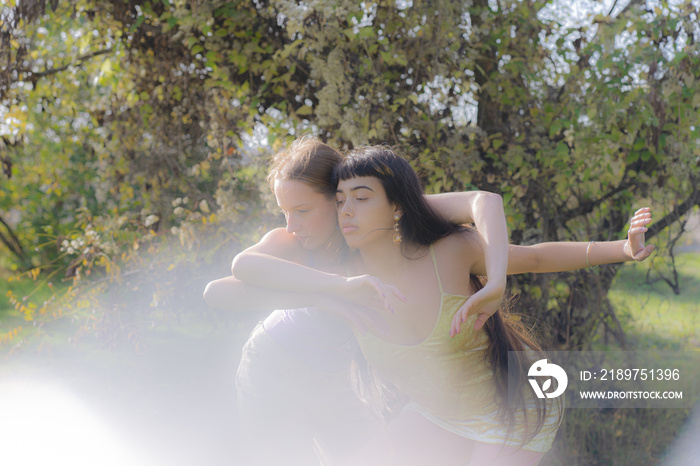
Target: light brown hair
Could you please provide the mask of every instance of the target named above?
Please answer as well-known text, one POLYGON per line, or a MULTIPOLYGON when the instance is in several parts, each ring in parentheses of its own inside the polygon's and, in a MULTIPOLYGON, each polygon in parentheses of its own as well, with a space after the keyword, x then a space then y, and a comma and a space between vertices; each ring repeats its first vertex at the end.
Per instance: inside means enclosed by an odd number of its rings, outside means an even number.
POLYGON ((339 151, 315 138, 304 137, 294 141, 273 157, 271 167, 267 177, 270 186, 274 191, 274 183, 276 179, 301 181, 307 184, 318 192, 330 196, 335 196, 335 187, 331 181, 333 170, 344 158, 339 151))

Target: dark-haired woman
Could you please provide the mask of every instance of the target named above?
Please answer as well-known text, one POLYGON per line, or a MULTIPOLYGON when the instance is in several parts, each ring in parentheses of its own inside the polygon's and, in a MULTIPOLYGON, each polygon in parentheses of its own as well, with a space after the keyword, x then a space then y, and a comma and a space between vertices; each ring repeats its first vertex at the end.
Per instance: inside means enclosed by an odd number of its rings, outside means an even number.
MULTIPOLYGON (((561 418, 561 406, 555 402, 539 403, 523 389, 527 369, 541 354, 539 346, 522 327, 498 312, 488 321, 484 331, 475 330, 460 308, 466 299, 480 289, 481 283, 476 277, 485 273, 483 249, 480 238, 471 230, 457 227, 434 213, 424 201, 418 178, 408 163, 384 146, 364 148, 353 152, 336 168, 339 225, 348 246, 358 249, 360 257, 355 272, 372 275, 404 292, 405 301, 392 298, 393 313, 380 311, 389 329, 382 335, 369 333, 358 337, 364 356, 379 376, 394 385, 411 400, 399 416, 390 423, 383 436, 372 442, 355 460, 354 464, 406 465, 451 464, 490 465, 535 465, 551 446, 561 418), (520 351, 523 369, 519 380, 509 380, 523 396, 518 407, 507 407, 507 351, 520 351)), ((595 264, 645 259, 653 248, 643 246, 644 224, 651 220, 644 209, 634 218, 629 240, 603 243, 556 243, 547 245, 550 262, 545 271, 564 271, 595 264)), ((524 264, 535 271, 539 268, 521 257, 529 249, 513 246, 509 255, 509 273, 527 271, 517 269, 524 264)))
MULTIPOLYGON (((361 303, 392 290, 369 278, 344 279, 345 304, 318 294, 302 293, 311 284, 297 281, 287 267, 314 268, 337 276, 348 275, 348 249, 337 224, 335 186, 331 184, 332 171, 344 158, 337 150, 317 140, 305 138, 295 142, 275 157, 268 178, 278 204, 285 216, 287 226, 267 233, 260 242, 234 258, 234 272, 238 278, 245 278, 247 283, 228 277, 211 282, 205 291, 205 299, 213 306, 234 311, 278 309, 256 327, 244 347, 237 375, 238 406, 244 431, 248 434, 243 442, 249 453, 241 461, 248 465, 261 464, 314 465, 320 456, 327 463, 345 460, 370 438, 378 427, 374 418, 353 392, 349 368, 359 352, 351 326, 365 328, 381 326, 381 322, 351 302, 361 303)), ((500 195, 481 192, 429 196, 429 201, 445 216, 459 222, 474 222, 489 243, 491 287, 465 304, 464 312, 476 311, 483 322, 496 309, 504 287, 507 234, 500 195)))

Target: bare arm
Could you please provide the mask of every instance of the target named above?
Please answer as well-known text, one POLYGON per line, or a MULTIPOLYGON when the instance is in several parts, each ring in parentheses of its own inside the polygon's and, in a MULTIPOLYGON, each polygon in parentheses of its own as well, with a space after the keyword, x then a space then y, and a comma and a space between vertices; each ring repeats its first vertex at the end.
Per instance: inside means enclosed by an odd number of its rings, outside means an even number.
POLYGON ((232 273, 236 279, 254 286, 281 291, 303 293, 332 294, 361 305, 366 305, 374 299, 380 298, 387 309, 391 310, 389 296, 393 294, 402 300, 406 300, 395 286, 386 285, 378 279, 367 275, 350 277, 318 270, 287 259, 291 257, 300 258, 303 251, 296 240, 282 229, 277 229, 269 233, 257 244, 237 255, 233 260, 232 273))
POLYGON ((232 265, 232 275, 239 280, 255 286, 283 291, 302 292, 334 292, 344 285, 344 278, 339 275, 323 272, 301 264, 305 252, 294 237, 281 228, 279 228, 268 233, 256 244, 239 253, 234 259, 232 265))
POLYGON ((508 258, 508 234, 503 205, 502 197, 498 194, 482 191, 472 191, 474 192, 446 193, 426 196, 427 202, 443 216, 453 223, 474 223, 475 227, 481 238, 484 255, 485 275, 492 281, 497 281, 505 287, 505 280, 508 258))
POLYGON ((508 234, 503 205, 503 201, 500 195, 483 191, 448 193, 426 196, 428 203, 443 216, 454 223, 469 223, 473 222, 480 237, 484 260, 483 264, 484 269, 482 274, 487 276, 488 280, 486 286, 470 298, 463 308, 467 317, 474 313, 480 314, 475 324, 476 329, 480 328, 486 321, 498 308, 506 286, 506 275, 509 257, 508 248, 508 234))
POLYGON ((263 288, 248 284, 230 276, 209 282, 204 292, 204 298, 209 305, 223 310, 236 312, 245 311, 272 311, 278 309, 290 309, 306 307, 315 307, 320 308, 340 318, 353 327, 364 333, 369 329, 381 334, 386 333, 386 325, 379 314, 368 308, 363 307, 334 296, 330 296, 320 293, 304 293, 263 288))
POLYGON ((257 311, 296 308, 314 306, 318 303, 316 297, 311 293, 303 293, 282 291, 267 289, 248 284, 229 276, 208 283, 204 292, 204 299, 210 306, 229 311, 257 311))
MULTIPOLYGON (((542 243, 531 246, 523 246, 509 245, 507 274, 560 272, 579 269, 591 266, 635 260, 641 261, 647 258, 654 249, 654 245, 645 245, 644 235, 651 220, 650 209, 642 208, 635 213, 631 220, 627 240, 599 242, 558 242, 542 243)), ((482 238, 472 245, 471 255, 476 258, 470 273, 481 275, 486 272, 485 257, 485 249, 482 238)), ((486 287, 468 299, 464 306, 458 310, 453 319, 451 333, 452 337, 461 331, 461 326, 472 312, 468 311, 469 300, 483 292, 486 287)), ((476 330, 483 325, 481 315, 475 324, 476 330)))
POLYGON ((313 268, 266 254, 251 252, 244 252, 233 258, 232 273, 237 279, 256 286, 276 289, 281 291, 334 293, 339 291, 345 283, 346 279, 340 275, 323 272, 313 268))
POLYGON ((510 263, 508 269, 508 274, 537 273, 545 273, 571 271, 588 267, 586 260, 587 249, 590 266, 623 262, 633 259, 623 251, 628 240, 605 242, 553 242, 536 244, 531 246, 524 246, 510 245, 509 250, 510 263))
POLYGON ((508 257, 508 234, 503 205, 502 197, 498 194, 482 191, 472 191, 474 192, 447 193, 425 196, 428 203, 444 217, 453 223, 463 224, 473 222, 477 231, 481 237, 484 255, 485 274, 491 282, 496 282, 505 288, 505 279, 508 257))
POLYGON ((456 224, 478 223, 485 220, 489 220, 488 216, 491 210, 500 208, 502 212, 503 201, 500 195, 484 191, 465 191, 457 193, 445 193, 425 195, 425 198, 429 205, 449 221, 456 224))
POLYGON ((654 249, 653 245, 645 245, 644 234, 647 230, 647 226, 651 221, 651 215, 648 208, 642 208, 635 213, 631 220, 627 240, 596 242, 556 242, 542 243, 530 246, 522 246, 510 245, 509 250, 508 274, 561 272, 580 269, 591 266, 630 261, 641 261, 647 258, 654 249))

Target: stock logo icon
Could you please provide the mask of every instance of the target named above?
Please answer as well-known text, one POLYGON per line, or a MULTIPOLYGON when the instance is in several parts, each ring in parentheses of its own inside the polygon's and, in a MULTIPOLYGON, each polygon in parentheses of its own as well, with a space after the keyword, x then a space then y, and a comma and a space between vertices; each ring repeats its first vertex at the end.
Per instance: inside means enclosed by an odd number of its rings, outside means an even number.
POLYGON ((553 363, 548 363, 546 359, 542 359, 535 362, 530 368, 528 372, 528 380, 538 398, 555 398, 563 394, 568 384, 568 377, 565 371, 559 366, 553 363), (547 392, 552 386, 552 379, 557 380, 557 386, 555 390, 551 392, 547 392), (540 387, 536 377, 548 377, 540 387))

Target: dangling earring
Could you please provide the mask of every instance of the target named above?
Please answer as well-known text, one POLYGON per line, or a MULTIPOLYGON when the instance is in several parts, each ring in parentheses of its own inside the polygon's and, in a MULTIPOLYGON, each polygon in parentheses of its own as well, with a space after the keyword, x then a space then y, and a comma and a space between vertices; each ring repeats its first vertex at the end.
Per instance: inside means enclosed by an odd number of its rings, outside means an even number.
POLYGON ((393 242, 397 245, 400 245, 402 241, 402 237, 399 230, 399 218, 400 218, 398 214, 395 214, 394 217, 395 223, 393 226, 394 234, 392 238, 393 242))

